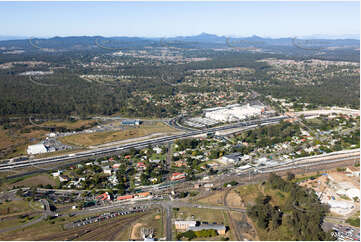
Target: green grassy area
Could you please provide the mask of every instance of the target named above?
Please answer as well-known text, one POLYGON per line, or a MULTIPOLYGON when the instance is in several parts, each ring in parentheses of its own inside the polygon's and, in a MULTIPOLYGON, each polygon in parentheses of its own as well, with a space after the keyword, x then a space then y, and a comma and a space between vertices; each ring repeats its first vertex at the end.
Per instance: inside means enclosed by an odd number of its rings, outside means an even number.
POLYGON ((258 184, 249 184, 251 185, 240 186, 235 188, 234 191, 241 197, 241 201, 245 204, 253 204, 254 202, 254 201, 258 195, 262 194, 262 192, 258 184))
POLYGON ((10 228, 17 225, 21 224, 25 224, 32 221, 33 220, 37 219, 41 216, 39 213, 38 215, 34 215, 22 216, 21 215, 12 217, 12 218, 7 219, 3 219, 0 223, 0 227, 1 229, 10 228))
MULTIPOLYGON (((224 216, 222 210, 203 209, 201 208, 179 208, 179 210, 177 211, 173 210, 173 217, 179 219, 189 219, 193 216, 195 220, 200 221, 211 223, 215 222, 216 223, 220 224, 221 223, 225 223, 224 218, 224 216)), ((224 224, 227 226, 228 224, 224 224)))
POLYGON ((3 201, 0 205, 0 216, 7 216, 12 214, 16 214, 20 213, 27 212, 35 211, 30 206, 28 201, 22 200, 15 200, 13 201, 8 201, 10 202, 3 201))
POLYGON ((354 216, 349 217, 346 221, 346 223, 350 224, 352 226, 356 227, 360 227, 360 212, 359 210, 352 215, 354 216))

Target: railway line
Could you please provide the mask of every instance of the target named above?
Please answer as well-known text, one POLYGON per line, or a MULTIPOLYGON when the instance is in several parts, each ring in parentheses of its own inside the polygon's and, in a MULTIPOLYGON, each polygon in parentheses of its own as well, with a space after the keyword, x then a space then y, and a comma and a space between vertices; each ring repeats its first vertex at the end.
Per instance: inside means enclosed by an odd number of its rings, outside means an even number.
MULTIPOLYGON (((234 220, 230 212, 232 210, 228 209, 227 208, 226 213, 230 223, 230 226, 234 229, 232 230, 236 240, 239 241, 243 240, 243 238, 240 233, 238 226, 238 225, 234 220)), ((227 188, 223 197, 223 204, 226 208, 228 206, 227 203, 227 197, 231 189, 227 188)))
POLYGON ((194 136, 207 134, 212 132, 243 127, 247 127, 261 125, 266 125, 275 123, 287 118, 286 116, 280 116, 276 117, 259 119, 251 121, 246 121, 220 127, 213 128, 202 130, 197 130, 191 131, 181 134, 158 138, 117 146, 105 148, 99 148, 67 155, 55 156, 56 157, 36 159, 15 162, 5 161, 0 164, 0 171, 4 171, 38 165, 43 165, 60 162, 76 160, 84 159, 93 157, 99 155, 107 155, 121 152, 131 148, 135 148, 138 149, 146 147, 150 145, 160 144, 164 144, 179 139, 188 138, 194 136))

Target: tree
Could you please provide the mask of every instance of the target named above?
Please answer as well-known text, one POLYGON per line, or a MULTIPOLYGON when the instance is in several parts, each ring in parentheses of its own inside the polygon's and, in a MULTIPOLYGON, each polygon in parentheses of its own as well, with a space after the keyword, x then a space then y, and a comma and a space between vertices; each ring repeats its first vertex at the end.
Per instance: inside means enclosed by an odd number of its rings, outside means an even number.
POLYGON ((287 180, 290 181, 294 179, 295 177, 295 175, 293 173, 289 172, 287 172, 287 180))

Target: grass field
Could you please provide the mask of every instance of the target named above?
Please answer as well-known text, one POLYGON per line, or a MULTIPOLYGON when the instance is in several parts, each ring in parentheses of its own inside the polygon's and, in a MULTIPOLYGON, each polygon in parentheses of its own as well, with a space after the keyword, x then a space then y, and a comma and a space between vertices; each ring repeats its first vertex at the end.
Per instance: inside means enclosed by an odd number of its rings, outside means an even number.
POLYGON ((198 208, 190 208, 186 207, 188 208, 179 208, 179 211, 173 211, 173 217, 177 219, 181 219, 185 220, 187 219, 191 219, 193 215, 194 220, 206 222, 210 223, 214 223, 214 222, 219 224, 222 223, 226 225, 226 226, 229 224, 225 224, 223 212, 222 210, 217 210, 198 208))
POLYGON ((86 134, 82 134, 67 136, 59 139, 64 143, 71 145, 81 146, 85 147, 87 146, 98 145, 111 142, 118 141, 145 136, 155 133, 168 133, 175 132, 176 130, 159 122, 154 125, 143 125, 139 127, 136 127, 125 130, 117 131, 101 132, 86 134))
POLYGON ((78 120, 73 122, 69 121, 50 121, 42 123, 41 126, 50 127, 62 127, 73 130, 80 128, 85 127, 89 128, 93 126, 97 123, 95 120, 78 120))
POLYGON ((13 184, 13 185, 18 186, 30 186, 45 185, 49 184, 53 186, 57 185, 57 183, 55 179, 49 175, 47 174, 38 174, 40 175, 32 176, 30 177, 18 182, 14 183, 13 184))
POLYGON ((197 202, 212 205, 223 205, 223 198, 225 191, 218 191, 213 193, 209 196, 205 197, 203 197, 197 200, 197 202))
POLYGON ((31 131, 27 133, 18 131, 20 130, 13 131, 15 130, 5 130, 1 125, 0 128, 0 159, 4 159, 16 156, 27 155, 26 151, 27 145, 32 144, 31 140, 40 140, 47 132, 48 131, 40 130, 31 130, 31 131))
POLYGON ((33 208, 31 208, 28 201, 22 200, 15 200, 13 201, 8 201, 10 202, 3 201, 0 205, 0 217, 8 216, 14 214, 19 214, 19 213, 35 211, 33 208))
MULTIPOLYGON (((215 223, 220 224, 224 224, 225 226, 229 226, 229 223, 223 211, 221 210, 208 209, 196 208, 179 208, 179 211, 173 211, 173 216, 175 219, 184 220, 194 220, 203 222, 207 222, 210 224, 215 223)), ((219 235, 215 237, 207 238, 199 238, 193 240, 218 241, 227 237, 231 239, 232 239, 231 235, 231 231, 227 231, 225 235, 219 235)))
POLYGON ((259 185, 255 184, 251 184, 251 185, 240 186, 234 189, 235 192, 239 195, 241 199, 240 201, 242 206, 240 207, 245 208, 246 208, 248 204, 253 204, 253 202, 257 196, 261 193, 262 193, 261 188, 260 190, 259 185))

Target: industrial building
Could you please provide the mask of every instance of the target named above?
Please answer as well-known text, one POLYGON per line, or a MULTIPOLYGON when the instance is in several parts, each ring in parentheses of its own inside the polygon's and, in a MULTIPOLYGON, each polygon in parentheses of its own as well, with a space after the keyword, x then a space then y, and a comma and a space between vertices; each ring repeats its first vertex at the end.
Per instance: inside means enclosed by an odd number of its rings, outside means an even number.
POLYGON ((242 154, 238 152, 236 153, 234 153, 222 156, 219 161, 224 164, 229 164, 234 163, 232 164, 239 162, 242 156, 242 154))
POLYGON ((48 151, 44 144, 37 144, 33 145, 29 145, 27 149, 27 153, 30 155, 32 155, 44 153, 48 152, 48 151))
POLYGON ((198 221, 176 221, 174 222, 175 224, 176 230, 185 231, 187 231, 190 226, 196 226, 197 222, 198 221))
POLYGON ((174 221, 176 230, 181 231, 189 231, 187 230, 196 231, 207 230, 211 229, 216 230, 218 234, 223 235, 226 233, 226 227, 222 224, 217 224, 199 223, 201 222, 190 220, 192 221, 174 221))
POLYGON ((137 126, 141 124, 141 121, 139 120, 123 120, 122 123, 122 125, 124 125, 137 126))
POLYGON ((248 119, 246 118, 251 118, 256 117, 260 115, 265 112, 265 107, 261 105, 253 105, 247 104, 245 105, 236 104, 232 105, 229 105, 225 107, 221 107, 204 109, 203 111, 205 115, 205 117, 214 120, 222 122, 233 122, 248 119))

